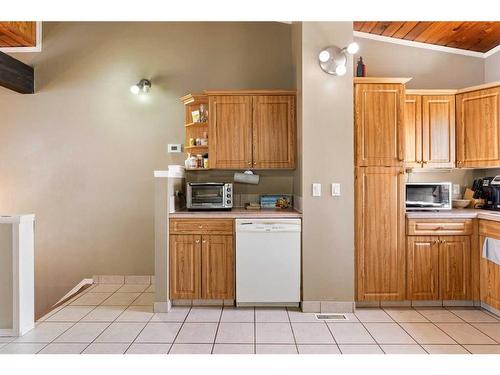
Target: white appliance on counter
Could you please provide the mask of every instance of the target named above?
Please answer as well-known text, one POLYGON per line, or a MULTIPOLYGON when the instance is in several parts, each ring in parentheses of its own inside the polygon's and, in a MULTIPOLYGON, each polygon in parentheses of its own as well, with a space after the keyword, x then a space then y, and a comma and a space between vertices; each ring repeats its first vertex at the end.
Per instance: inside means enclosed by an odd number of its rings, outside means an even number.
POLYGON ((236 306, 297 306, 300 302, 301 252, 301 219, 236 219, 236 306))

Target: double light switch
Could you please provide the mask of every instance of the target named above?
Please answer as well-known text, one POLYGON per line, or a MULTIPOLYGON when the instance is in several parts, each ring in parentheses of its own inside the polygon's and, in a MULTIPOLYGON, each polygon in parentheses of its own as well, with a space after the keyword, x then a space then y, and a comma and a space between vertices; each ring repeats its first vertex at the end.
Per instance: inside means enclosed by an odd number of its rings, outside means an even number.
MULTIPOLYGON (((337 197, 341 195, 341 188, 340 183, 332 183, 331 186, 331 196, 337 197)), ((319 183, 313 183, 312 186, 312 195, 313 197, 317 197, 321 196, 321 184, 319 183)))

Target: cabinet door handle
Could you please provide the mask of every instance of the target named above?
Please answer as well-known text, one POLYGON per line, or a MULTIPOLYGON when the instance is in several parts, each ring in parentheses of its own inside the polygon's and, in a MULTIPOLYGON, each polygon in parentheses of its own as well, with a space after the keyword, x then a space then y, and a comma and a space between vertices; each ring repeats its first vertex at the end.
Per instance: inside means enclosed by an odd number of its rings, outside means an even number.
POLYGON ((250 161, 248 161, 248 165, 251 165, 253 163, 250 161))
POLYGON ((195 243, 198 243, 196 244, 200 243, 200 240, 196 240, 195 243))
POLYGON ((254 165, 256 165, 258 163, 254 161, 253 164, 254 165))
POLYGON ((201 241, 204 243, 206 243, 206 240, 201 241))
POLYGON ((429 162, 427 161, 422 161, 422 164, 427 164, 429 162))

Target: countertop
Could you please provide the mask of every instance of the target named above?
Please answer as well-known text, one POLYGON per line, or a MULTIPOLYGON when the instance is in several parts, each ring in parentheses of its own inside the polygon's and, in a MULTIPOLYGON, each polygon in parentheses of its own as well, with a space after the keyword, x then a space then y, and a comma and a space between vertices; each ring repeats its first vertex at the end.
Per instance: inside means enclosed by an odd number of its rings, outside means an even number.
POLYGON ((193 211, 183 210, 174 212, 169 214, 169 218, 187 218, 185 219, 194 218, 223 218, 221 219, 230 218, 302 218, 302 213, 294 209, 271 209, 251 210, 247 210, 243 208, 234 208, 227 211, 193 211))
POLYGON ((412 219, 472 219, 476 218, 496 221, 500 221, 500 211, 491 211, 479 209, 450 209, 452 210, 434 211, 410 211, 406 212, 407 218, 412 219))

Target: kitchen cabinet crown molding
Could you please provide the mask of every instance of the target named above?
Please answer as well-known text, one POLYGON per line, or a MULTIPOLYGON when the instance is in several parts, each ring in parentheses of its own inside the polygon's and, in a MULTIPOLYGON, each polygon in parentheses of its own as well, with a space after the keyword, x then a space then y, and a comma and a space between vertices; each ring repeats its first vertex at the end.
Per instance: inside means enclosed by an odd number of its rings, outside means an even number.
POLYGON ((448 95, 454 95, 456 94, 458 90, 454 89, 406 89, 405 92, 408 95, 427 95, 431 96, 448 95))
POLYGON ((458 94, 465 93, 469 92, 482 90, 492 88, 499 86, 500 86, 500 81, 495 81, 489 83, 473 86, 465 88, 459 89, 455 92, 458 94))
POLYGON ((354 77, 353 79, 353 83, 356 84, 360 83, 369 84, 405 84, 410 81, 414 77, 354 77))
POLYGON ((211 96, 222 96, 226 95, 230 96, 241 95, 247 96, 256 95, 296 95, 298 91, 294 90, 281 89, 269 90, 265 90, 259 89, 261 90, 208 90, 204 91, 205 94, 211 96))

